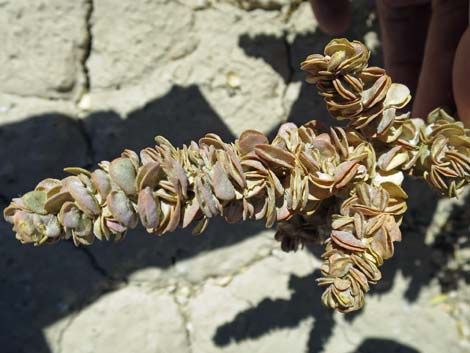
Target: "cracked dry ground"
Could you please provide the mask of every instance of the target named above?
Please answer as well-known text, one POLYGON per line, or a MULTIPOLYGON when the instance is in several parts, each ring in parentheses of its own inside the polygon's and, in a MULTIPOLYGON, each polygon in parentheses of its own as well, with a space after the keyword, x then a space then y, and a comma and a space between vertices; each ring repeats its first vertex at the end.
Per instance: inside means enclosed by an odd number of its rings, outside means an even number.
MULTIPOLYGON (((305 249, 295 254, 283 254, 272 238, 273 232, 254 222, 230 227, 215 219, 203 235, 195 237, 183 230, 160 238, 149 236, 141 229, 131 232, 123 243, 102 243, 78 249, 69 243, 37 248, 19 245, 6 223, 0 223, 0 352, 203 352, 423 352, 465 352, 469 350, 469 256, 468 242, 469 196, 455 202, 441 201, 421 183, 409 181, 410 209, 403 225, 404 240, 397 248, 397 255, 384 267, 384 279, 371 291, 365 309, 351 316, 329 312, 320 305, 320 292, 314 282, 319 266, 318 249, 305 249)), ((320 98, 303 81, 298 65, 307 54, 320 51, 330 38, 320 33, 306 1, 272 0, 153 0, 101 0, 61 1, 0 0, 0 64, 0 156, 0 204, 4 207, 10 198, 30 189, 44 177, 60 177, 62 167, 74 165, 89 167, 101 160, 113 158, 125 148, 139 149, 152 143, 154 134, 162 134, 178 145, 212 131, 228 141, 248 127, 270 134, 280 123, 289 120, 299 124, 314 118, 330 123, 320 98)), ((349 37, 358 39, 381 51, 370 0, 354 1, 355 15, 349 37)), ((373 62, 380 63, 380 58, 374 55, 373 62)))

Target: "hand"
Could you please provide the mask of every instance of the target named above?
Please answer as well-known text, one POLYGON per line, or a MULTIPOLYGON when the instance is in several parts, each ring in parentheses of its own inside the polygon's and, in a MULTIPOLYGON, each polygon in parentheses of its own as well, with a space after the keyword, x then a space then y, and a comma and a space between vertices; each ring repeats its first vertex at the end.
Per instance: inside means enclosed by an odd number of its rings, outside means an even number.
MULTIPOLYGON (((469 0, 376 0, 377 10, 380 24, 385 67, 393 80, 407 85, 414 94, 412 116, 425 118, 430 111, 439 106, 455 111, 466 126, 470 128, 470 47, 469 0)), ((351 20, 351 5, 349 0, 310 0, 320 28, 328 34, 337 35, 347 30, 351 20)))

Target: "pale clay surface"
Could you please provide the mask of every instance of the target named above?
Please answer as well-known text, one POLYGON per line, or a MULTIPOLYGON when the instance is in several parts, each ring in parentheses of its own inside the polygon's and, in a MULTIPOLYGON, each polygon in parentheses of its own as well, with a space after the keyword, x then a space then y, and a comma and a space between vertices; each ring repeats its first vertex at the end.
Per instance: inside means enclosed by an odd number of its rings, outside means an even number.
MULTIPOLYGON (((156 239, 139 229, 130 233, 124 242, 117 244, 98 244, 88 249, 76 249, 69 243, 35 249, 18 244, 8 226, 0 222, 0 352, 14 352, 158 352, 199 353, 222 352, 306 352, 349 353, 358 352, 450 353, 469 352, 469 288, 463 284, 443 295, 433 271, 447 260, 432 248, 433 240, 446 228, 453 213, 465 206, 465 201, 442 203, 433 212, 437 198, 420 183, 412 183, 410 211, 404 226, 404 244, 398 244, 397 256, 385 267, 383 281, 369 293, 366 308, 356 315, 343 315, 322 309, 319 299, 321 292, 314 283, 320 263, 318 252, 305 249, 294 254, 283 254, 272 238, 273 232, 258 224, 226 225, 218 219, 199 238, 182 231, 156 239)), ((316 118, 328 121, 321 99, 303 81, 298 65, 307 54, 321 51, 329 38, 319 32, 307 2, 288 0, 37 0, 0 0, 0 140, 2 144, 0 172, 0 203, 4 206, 8 199, 32 188, 42 178, 61 175, 61 167, 75 165, 89 167, 101 160, 116 157, 124 147, 138 149, 151 144, 153 135, 163 134, 179 145, 211 131, 231 140, 243 130, 253 128, 269 133, 287 119, 300 123, 316 118)), ((369 1, 356 1, 354 24, 347 37, 368 42, 381 51, 369 1)))

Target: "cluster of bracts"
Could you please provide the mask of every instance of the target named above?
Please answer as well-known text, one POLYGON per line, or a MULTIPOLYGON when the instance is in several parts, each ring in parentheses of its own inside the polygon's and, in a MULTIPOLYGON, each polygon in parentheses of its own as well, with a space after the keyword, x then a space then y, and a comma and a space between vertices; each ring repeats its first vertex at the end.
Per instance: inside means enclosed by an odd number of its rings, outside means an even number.
POLYGON ((265 219, 267 228, 278 224, 276 236, 285 251, 295 250, 307 243, 324 243, 326 247, 323 257, 322 276, 317 282, 326 288, 322 300, 325 305, 343 312, 355 311, 364 305, 364 294, 381 278, 380 265, 394 254, 394 241, 402 239, 399 226, 406 208, 407 195, 401 187, 404 173, 424 179, 443 194, 453 198, 470 179, 470 132, 439 108, 430 114, 427 122, 398 112, 410 101, 409 89, 400 84, 394 84, 382 68, 367 67, 369 52, 363 44, 340 39, 329 42, 324 55, 310 55, 301 66, 309 74, 307 81, 316 85, 332 116, 341 120, 349 120, 348 127, 325 129, 316 120, 299 127, 291 123, 283 124, 271 144, 262 133, 252 130, 245 131, 235 143, 225 143, 216 135, 210 134, 178 149, 163 137, 156 137, 156 147, 143 149, 139 155, 129 149, 112 162, 101 162, 93 173, 80 168, 66 168, 71 175, 62 180, 44 179, 34 190, 14 200, 4 211, 5 219, 14 225, 17 238, 24 243, 44 244, 71 238, 77 246, 93 244, 94 239, 120 239, 140 221, 149 233, 160 235, 195 222, 193 231, 196 235, 205 229, 210 218, 219 215, 231 223, 249 219, 265 219))

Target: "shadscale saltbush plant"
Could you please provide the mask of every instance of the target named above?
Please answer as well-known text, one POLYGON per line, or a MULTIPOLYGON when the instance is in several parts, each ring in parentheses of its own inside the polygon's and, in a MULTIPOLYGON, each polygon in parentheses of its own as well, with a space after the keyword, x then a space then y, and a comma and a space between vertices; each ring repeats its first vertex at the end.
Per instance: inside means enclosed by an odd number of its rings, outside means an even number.
POLYGON ((140 221, 149 233, 160 235, 195 223, 194 234, 204 231, 210 218, 220 214, 229 224, 249 219, 265 219, 267 228, 277 223, 276 237, 284 251, 291 251, 310 243, 323 243, 325 247, 319 285, 326 287, 322 299, 324 305, 346 313, 364 306, 364 295, 381 277, 380 266, 394 254, 394 241, 400 241, 402 236, 399 227, 406 208, 407 195, 401 186, 405 174, 425 179, 432 187, 449 197, 455 197, 470 178, 470 131, 439 108, 429 114, 427 122, 399 111, 410 101, 410 92, 406 86, 394 83, 382 68, 368 67, 369 51, 362 43, 336 39, 327 44, 324 55, 312 54, 300 66, 308 73, 307 82, 315 84, 333 118, 350 121, 346 127, 325 128, 316 120, 299 127, 292 123, 284 123, 272 142, 256 130, 247 130, 233 143, 223 142, 216 134, 209 134, 178 149, 162 136, 156 137, 156 146, 143 149, 139 154, 126 149, 117 160, 99 162, 99 168, 92 172, 79 168, 65 168, 72 175, 60 180, 48 178, 40 182, 34 190, 14 199, 4 211, 4 218, 12 224, 18 241, 39 245, 71 238, 76 245, 91 245, 95 239, 120 239, 140 221))

